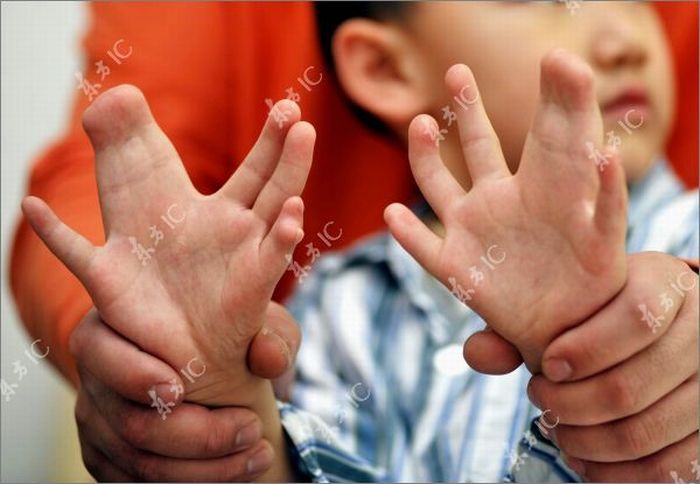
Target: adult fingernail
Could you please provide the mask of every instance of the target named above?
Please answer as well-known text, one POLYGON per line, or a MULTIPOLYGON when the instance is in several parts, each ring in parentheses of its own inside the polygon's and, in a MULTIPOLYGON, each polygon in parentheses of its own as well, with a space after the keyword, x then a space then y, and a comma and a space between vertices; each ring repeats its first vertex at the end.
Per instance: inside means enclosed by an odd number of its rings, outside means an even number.
POLYGON ((247 470, 249 474, 256 474, 263 471, 267 469, 271 466, 272 462, 272 457, 271 453, 267 448, 263 448, 263 449, 254 454, 247 462, 247 470))
POLYGON ((584 462, 578 459, 562 454, 562 457, 564 461, 570 469, 580 476, 583 476, 585 472, 585 466, 584 462))
POLYGON ((152 402, 156 402, 159 399, 167 405, 171 407, 177 406, 181 402, 184 392, 182 385, 174 382, 170 382, 168 383, 159 383, 149 388, 148 392, 148 396, 152 402))
POLYGON ((241 429, 237 434, 235 444, 237 448, 245 448, 249 447, 258 441, 261 437, 261 431, 260 426, 256 420, 241 429))
POLYGON ((555 358, 544 360, 543 365, 543 372, 548 379, 555 382, 560 382, 568 379, 573 373, 571 366, 566 360, 555 358))

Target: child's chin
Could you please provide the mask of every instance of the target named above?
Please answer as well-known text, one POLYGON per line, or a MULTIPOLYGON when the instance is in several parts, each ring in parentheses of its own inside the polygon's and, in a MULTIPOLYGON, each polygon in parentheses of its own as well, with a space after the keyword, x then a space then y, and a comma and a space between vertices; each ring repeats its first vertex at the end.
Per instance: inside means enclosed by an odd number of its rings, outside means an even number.
POLYGON ((621 145, 620 150, 622 158, 622 163, 625 170, 626 179, 629 184, 633 184, 643 178, 653 164, 661 155, 658 148, 652 146, 643 140, 635 140, 629 139, 621 145))

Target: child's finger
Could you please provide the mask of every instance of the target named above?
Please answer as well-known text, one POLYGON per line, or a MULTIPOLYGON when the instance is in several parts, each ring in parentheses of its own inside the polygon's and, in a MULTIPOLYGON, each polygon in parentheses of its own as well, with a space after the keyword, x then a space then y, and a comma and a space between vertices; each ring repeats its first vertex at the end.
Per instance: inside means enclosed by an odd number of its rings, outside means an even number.
POLYGON ((279 162, 272 176, 263 188, 253 206, 253 211, 271 226, 277 217, 284 202, 290 197, 299 196, 302 192, 309 174, 312 162, 314 146, 316 134, 313 126, 309 123, 302 121, 291 127, 287 136, 279 162))
POLYGON ((599 147, 603 136, 603 127, 595 93, 595 82, 592 70, 584 60, 559 49, 547 54, 541 61, 540 100, 523 151, 522 161, 518 173, 528 173, 532 179, 537 179, 539 183, 549 183, 567 187, 574 197, 578 194, 595 195, 599 186, 597 160, 599 147))
POLYGON ((600 189, 596 203, 595 222, 599 230, 609 240, 624 241, 627 228, 627 190, 624 171, 619 153, 611 148, 606 148, 604 155, 608 163, 600 168, 600 189))
POLYGON ((404 205, 395 203, 388 206, 383 214, 392 234, 403 248, 422 266, 429 272, 439 278, 439 255, 443 241, 435 234, 412 212, 404 205))
POLYGON ((22 210, 32 228, 54 255, 85 285, 87 284, 87 272, 96 250, 92 243, 63 223, 43 200, 33 196, 28 196, 22 200, 22 210))
POLYGON ((464 344, 463 353, 465 360, 469 366, 481 373, 499 375, 510 373, 519 367, 523 360, 519 352, 516 347, 489 328, 484 329, 486 330, 479 331, 470 336, 464 344))
POLYGON ((674 281, 677 287, 688 287, 697 285, 697 276, 681 261, 668 265, 670 257, 651 253, 630 255, 628 269, 628 281, 622 292, 610 303, 589 319, 559 336, 546 348, 543 357, 543 372, 547 378, 555 382, 580 380, 596 374, 628 359, 663 336, 676 318, 682 302, 685 312, 697 310, 697 297, 688 292, 684 300, 667 282, 674 281), (650 326, 642 319, 649 315, 662 318, 650 326))
POLYGON ((434 119, 427 115, 418 115, 411 123, 409 127, 409 157, 412 173, 423 195, 438 217, 444 223, 448 209, 457 199, 465 195, 465 191, 454 178, 442 161, 434 135, 437 125, 434 119))
POLYGON ((147 193, 150 199, 157 194, 166 197, 196 192, 173 145, 157 124, 141 91, 133 85, 120 85, 101 94, 84 112, 82 121, 95 153, 95 166, 105 233, 109 236, 111 228, 118 219, 132 216, 130 204, 139 203, 136 192, 147 193))
POLYGON ((279 214, 271 229, 260 244, 260 258, 262 266, 268 271, 272 282, 276 283, 289 263, 288 259, 296 246, 303 238, 303 213, 304 207, 302 199, 296 195, 285 201, 279 214))
POLYGON ((291 126, 299 120, 301 115, 299 106, 291 100, 283 100, 276 103, 272 108, 257 141, 240 166, 219 191, 219 193, 237 200, 246 207, 252 207, 260 192, 273 174, 278 163, 282 152, 286 136, 291 126))
POLYGON ((262 378, 272 379, 280 377, 293 367, 301 341, 301 333, 298 325, 290 313, 281 305, 271 302, 266 311, 264 319, 264 326, 256 335, 251 342, 248 351, 247 360, 249 368, 253 374, 262 378))
POLYGON ((473 184, 482 179, 491 178, 502 178, 511 174, 508 168, 502 152, 498 138, 491 124, 480 97, 477 85, 471 70, 465 64, 458 64, 451 67, 446 73, 445 82, 456 104, 455 109, 457 115, 459 134, 463 153, 473 184))
MULTIPOLYGON (((541 64, 540 94, 542 103, 555 104, 570 114, 574 113, 589 114, 598 109, 595 91, 595 81, 591 67, 581 58, 563 49, 554 49, 543 57, 541 64)), ((600 127, 600 133, 602 139, 602 127, 600 127)), ((599 142, 598 137, 594 141, 599 142)))

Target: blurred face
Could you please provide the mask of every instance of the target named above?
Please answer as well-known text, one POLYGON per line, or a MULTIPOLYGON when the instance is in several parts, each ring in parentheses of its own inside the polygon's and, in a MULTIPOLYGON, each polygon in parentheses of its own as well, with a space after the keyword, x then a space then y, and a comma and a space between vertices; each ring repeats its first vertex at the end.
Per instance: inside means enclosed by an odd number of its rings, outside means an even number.
MULTIPOLYGON (((427 100, 425 105, 442 127, 447 126, 440 109, 450 101, 443 84, 444 73, 453 63, 464 63, 470 66, 476 77, 483 100, 512 171, 516 169, 528 130, 535 111, 539 90, 539 63, 544 54, 556 47, 564 48, 587 61, 595 73, 598 99, 606 132, 614 132, 604 141, 618 144, 629 181, 639 179, 663 150, 673 113, 673 79, 665 37, 653 7, 645 3, 579 1, 573 15, 562 2, 470 2, 416 3, 406 19, 396 24, 405 36, 405 42, 411 45, 401 55, 413 56, 424 78, 416 81, 427 100)), ((456 130, 450 128, 447 141, 442 148, 445 161, 456 176, 468 186, 468 177, 461 158, 456 130)), ((389 116, 391 126, 403 133, 410 119, 397 123, 389 116)))

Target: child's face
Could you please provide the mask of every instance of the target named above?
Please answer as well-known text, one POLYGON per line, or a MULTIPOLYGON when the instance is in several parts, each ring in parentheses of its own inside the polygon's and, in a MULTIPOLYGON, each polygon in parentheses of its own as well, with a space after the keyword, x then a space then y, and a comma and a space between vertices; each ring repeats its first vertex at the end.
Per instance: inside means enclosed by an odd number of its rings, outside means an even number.
MULTIPOLYGON (((516 169, 536 105, 539 89, 539 63, 544 54, 554 48, 560 47, 580 56, 589 63, 595 74, 598 97, 606 133, 613 131, 616 138, 606 136, 606 142, 618 142, 629 181, 634 181, 644 174, 656 156, 662 153, 673 113, 673 80, 666 41, 661 26, 652 6, 641 3, 580 1, 564 2, 445 2, 418 4, 401 26, 411 47, 405 50, 421 68, 423 78, 416 82, 420 96, 425 96, 423 107, 428 107, 442 128, 448 127, 441 110, 449 101, 443 83, 444 72, 454 63, 466 63, 475 74, 484 103, 511 169, 516 169)), ((455 125, 453 124, 442 149, 445 161, 466 186, 469 182, 461 158, 455 125)), ((406 131, 402 123, 393 123, 396 129, 406 131)))

